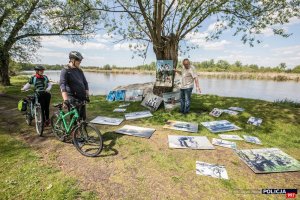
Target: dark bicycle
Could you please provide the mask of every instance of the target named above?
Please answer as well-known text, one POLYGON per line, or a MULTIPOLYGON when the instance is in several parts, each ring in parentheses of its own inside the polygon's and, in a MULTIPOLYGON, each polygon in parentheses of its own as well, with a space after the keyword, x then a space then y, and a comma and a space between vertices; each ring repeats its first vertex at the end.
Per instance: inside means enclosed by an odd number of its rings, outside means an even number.
POLYGON ((34 95, 28 95, 26 98, 27 104, 27 108, 25 114, 25 119, 27 124, 30 125, 32 124, 32 120, 35 119, 35 123, 36 131, 39 136, 42 136, 44 129, 44 124, 42 114, 41 106, 39 102, 38 101, 38 95, 35 91, 34 95))
POLYGON ((65 141, 71 137, 73 144, 76 148, 82 155, 90 157, 94 157, 100 154, 102 150, 103 146, 103 140, 100 131, 95 127, 89 123, 82 120, 80 118, 78 110, 78 106, 79 107, 85 104, 81 103, 72 104, 70 111, 65 113, 62 108, 63 108, 63 104, 61 103, 54 106, 54 107, 58 108, 58 111, 54 113, 51 118, 51 122, 52 130, 55 136, 61 141, 65 141), (68 118, 72 118, 68 124, 68 118))

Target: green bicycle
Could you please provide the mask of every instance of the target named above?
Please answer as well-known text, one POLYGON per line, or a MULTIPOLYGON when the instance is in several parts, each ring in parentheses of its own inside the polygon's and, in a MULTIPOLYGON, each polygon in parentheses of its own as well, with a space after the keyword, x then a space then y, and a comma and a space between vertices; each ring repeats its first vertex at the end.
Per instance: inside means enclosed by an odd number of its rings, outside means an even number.
POLYGON ((102 150, 103 146, 103 140, 100 131, 95 127, 89 123, 84 121, 80 119, 79 113, 77 108, 85 103, 76 103, 76 105, 71 105, 71 108, 69 112, 65 113, 62 108, 63 108, 63 104, 61 103, 54 106, 54 107, 58 108, 58 111, 54 113, 51 119, 51 125, 53 133, 58 139, 63 142, 71 136, 73 144, 76 148, 82 155, 90 157, 94 157, 100 154, 102 150), (67 118, 70 118, 71 116, 71 120, 68 124, 67 118))

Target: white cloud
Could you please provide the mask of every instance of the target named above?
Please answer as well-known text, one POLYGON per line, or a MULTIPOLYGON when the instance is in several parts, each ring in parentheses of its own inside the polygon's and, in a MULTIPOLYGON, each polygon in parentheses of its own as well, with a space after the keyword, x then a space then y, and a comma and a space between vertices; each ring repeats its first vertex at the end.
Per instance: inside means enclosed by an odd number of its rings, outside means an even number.
POLYGON ((113 45, 113 50, 117 50, 115 51, 122 50, 129 51, 133 49, 139 50, 143 50, 146 49, 146 46, 141 46, 141 43, 140 45, 136 43, 132 42, 133 43, 127 42, 123 42, 125 43, 118 43, 113 45))
POLYGON ((206 38, 209 34, 206 32, 202 32, 204 33, 191 33, 187 34, 186 39, 189 42, 200 47, 201 47, 206 50, 222 50, 224 49, 226 45, 230 44, 230 42, 226 40, 216 41, 207 41, 206 38))
POLYGON ((227 27, 227 22, 217 22, 210 24, 207 29, 207 31, 211 32, 217 30, 224 28, 226 25, 227 27))
POLYGON ((289 21, 289 23, 285 24, 289 26, 290 25, 299 24, 300 22, 300 17, 292 17, 289 21))

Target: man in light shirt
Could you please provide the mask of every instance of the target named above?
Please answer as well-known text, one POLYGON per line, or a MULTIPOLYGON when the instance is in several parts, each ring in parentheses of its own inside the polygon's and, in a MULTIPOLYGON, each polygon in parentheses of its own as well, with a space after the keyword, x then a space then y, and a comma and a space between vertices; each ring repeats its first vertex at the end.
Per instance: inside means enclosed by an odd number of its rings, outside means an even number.
POLYGON ((194 82, 196 87, 196 92, 200 94, 201 92, 199 85, 198 75, 197 74, 194 66, 191 65, 189 59, 184 59, 183 62, 183 67, 182 71, 175 70, 175 72, 176 72, 182 75, 180 91, 181 95, 181 107, 180 112, 184 114, 185 114, 189 113, 190 109, 191 96, 194 85, 194 82))

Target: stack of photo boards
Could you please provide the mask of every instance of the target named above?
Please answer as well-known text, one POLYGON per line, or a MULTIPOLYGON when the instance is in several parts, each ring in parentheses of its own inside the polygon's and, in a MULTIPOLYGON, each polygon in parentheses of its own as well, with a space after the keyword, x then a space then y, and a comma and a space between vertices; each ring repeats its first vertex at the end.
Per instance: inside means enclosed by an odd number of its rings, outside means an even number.
MULTIPOLYGON (((239 135, 223 134, 224 132, 241 130, 241 128, 226 120, 220 120, 218 121, 201 122, 201 125, 208 129, 210 132, 218 134, 219 138, 212 138, 211 143, 206 136, 188 136, 183 134, 181 135, 168 135, 169 148, 180 149, 207 150, 214 150, 216 145, 218 146, 232 149, 245 164, 252 169, 254 173, 270 173, 277 172, 300 171, 300 162, 285 153, 277 148, 272 148, 250 149, 239 150, 235 141, 244 141, 262 146, 262 142, 256 136, 244 135, 241 138, 239 135)), ((153 116, 150 111, 155 111, 159 106, 162 101, 172 104, 166 109, 172 109, 175 104, 179 102, 180 100, 180 95, 168 94, 163 96, 162 98, 152 94, 147 94, 141 105, 148 108, 150 110, 128 113, 125 114, 125 119, 128 120, 138 119, 153 116), (179 98, 178 102, 176 102, 176 98, 179 98)), ((200 161, 196 161, 196 174, 201 175, 224 179, 229 179, 225 166, 221 164, 213 164, 200 161)), ((156 129, 129 125, 125 125, 114 132, 117 133, 146 138, 150 138, 156 129)), ((175 120, 168 120, 163 128, 186 132, 197 133, 198 131, 198 123, 177 121, 175 120)), ((125 120, 122 118, 114 118, 99 116, 94 119, 90 122, 92 123, 108 125, 119 125, 125 120)), ((235 107, 231 107, 227 109, 221 109, 215 108, 209 114, 215 117, 219 117, 222 113, 226 113, 230 115, 237 115, 245 110, 243 108, 235 107)), ((131 96, 142 96, 144 95, 140 92, 128 92, 122 92, 125 98, 135 101, 137 98, 131 96)), ((254 117, 250 117, 247 122, 249 124, 260 126, 262 122, 262 119, 254 117)), ((123 108, 129 106, 130 102, 119 106, 119 108, 123 108)), ((143 99, 140 97, 140 101, 143 99)))

